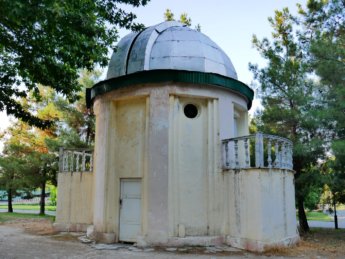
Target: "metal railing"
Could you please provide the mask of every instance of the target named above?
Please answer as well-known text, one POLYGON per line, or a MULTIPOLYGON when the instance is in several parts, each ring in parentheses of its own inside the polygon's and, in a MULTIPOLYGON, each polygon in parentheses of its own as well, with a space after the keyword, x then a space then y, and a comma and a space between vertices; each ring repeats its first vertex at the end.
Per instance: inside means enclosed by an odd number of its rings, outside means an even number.
POLYGON ((222 156, 223 162, 222 164, 224 169, 235 169, 258 168, 293 169, 292 152, 293 145, 291 141, 285 138, 267 134, 259 133, 256 134, 222 140, 222 156))
POLYGON ((91 149, 68 149, 60 148, 59 157, 59 172, 92 172, 93 170, 93 150, 91 149))

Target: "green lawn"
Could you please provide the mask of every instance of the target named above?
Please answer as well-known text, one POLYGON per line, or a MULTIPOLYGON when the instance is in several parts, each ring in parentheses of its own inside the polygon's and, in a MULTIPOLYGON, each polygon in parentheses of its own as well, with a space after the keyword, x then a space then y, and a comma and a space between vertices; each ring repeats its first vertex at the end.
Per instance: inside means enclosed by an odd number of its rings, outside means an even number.
POLYGON ((7 221, 18 219, 25 219, 40 218, 44 218, 49 219, 53 221, 54 221, 55 217, 54 216, 46 215, 31 214, 13 213, 0 213, 0 223, 7 221))
MULTIPOLYGON (((37 204, 13 204, 13 209, 30 210, 39 210, 40 208, 41 207, 37 204)), ((45 208, 45 210, 50 211, 56 211, 56 206, 46 205, 45 208)), ((7 204, 1 204, 0 207, 0 209, 8 209, 7 204)))
POLYGON ((324 212, 311 211, 310 212, 306 212, 307 216, 308 221, 309 220, 318 221, 333 221, 333 217, 330 217, 329 215, 322 213, 324 212))

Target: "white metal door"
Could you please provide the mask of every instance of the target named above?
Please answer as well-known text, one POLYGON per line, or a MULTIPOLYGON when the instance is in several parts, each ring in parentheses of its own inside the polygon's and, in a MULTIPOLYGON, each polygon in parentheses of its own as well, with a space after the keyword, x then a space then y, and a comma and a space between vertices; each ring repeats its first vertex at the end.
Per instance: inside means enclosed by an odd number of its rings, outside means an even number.
POLYGON ((121 183, 120 208, 120 213, 119 240, 127 242, 137 242, 136 237, 140 234, 141 228, 141 179, 121 179, 121 183))

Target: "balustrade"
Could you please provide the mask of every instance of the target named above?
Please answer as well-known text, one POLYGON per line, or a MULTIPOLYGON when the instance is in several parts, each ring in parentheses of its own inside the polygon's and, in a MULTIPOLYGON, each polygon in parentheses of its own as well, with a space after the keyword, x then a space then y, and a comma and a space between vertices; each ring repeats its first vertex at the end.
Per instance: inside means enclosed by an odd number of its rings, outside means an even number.
POLYGON ((60 148, 59 169, 60 172, 92 172, 93 170, 93 150, 91 149, 66 149, 60 148))
POLYGON ((293 169, 292 154, 292 142, 288 139, 272 135, 260 133, 256 134, 222 140, 223 169, 228 169, 259 168, 293 169))

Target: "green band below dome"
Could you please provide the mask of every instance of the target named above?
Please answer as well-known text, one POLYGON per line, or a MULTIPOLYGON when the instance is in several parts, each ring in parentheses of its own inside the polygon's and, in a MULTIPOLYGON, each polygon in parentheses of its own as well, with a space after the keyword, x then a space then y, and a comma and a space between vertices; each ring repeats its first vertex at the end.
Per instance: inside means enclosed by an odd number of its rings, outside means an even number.
POLYGON ((141 84, 155 83, 172 82, 184 83, 203 84, 217 86, 234 91, 246 97, 248 110, 251 107, 254 94, 253 90, 243 83, 237 80, 216 74, 190 71, 172 70, 150 70, 148 71, 144 71, 131 74, 102 81, 96 84, 91 88, 86 90, 86 97, 87 107, 91 107, 93 99, 97 96, 120 88, 141 84))

